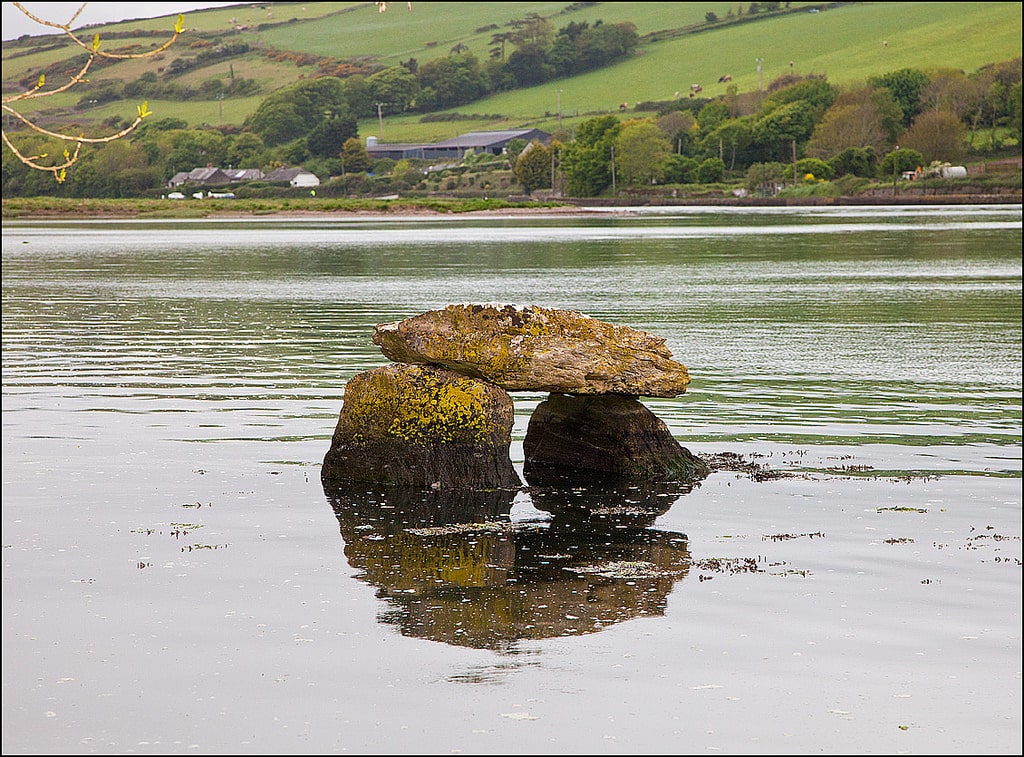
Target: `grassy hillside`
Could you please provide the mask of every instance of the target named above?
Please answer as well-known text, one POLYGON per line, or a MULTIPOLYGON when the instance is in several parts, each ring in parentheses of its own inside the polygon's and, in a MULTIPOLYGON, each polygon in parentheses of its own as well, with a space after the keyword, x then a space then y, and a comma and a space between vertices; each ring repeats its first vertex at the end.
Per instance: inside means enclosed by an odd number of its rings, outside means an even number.
MULTIPOLYGON (((157 58, 109 65, 89 73, 94 87, 106 80, 132 81, 148 69, 163 72, 176 57, 191 57, 215 39, 246 42, 250 52, 189 70, 179 81, 195 83, 235 75, 258 81, 261 94, 237 99, 148 103, 157 118, 172 115, 194 124, 240 124, 271 90, 317 74, 317 65, 301 56, 368 61, 387 66, 413 57, 421 63, 445 55, 458 43, 486 60, 494 33, 510 30, 509 22, 535 12, 550 19, 556 29, 571 22, 634 22, 644 40, 635 58, 600 71, 503 94, 460 107, 463 114, 498 114, 502 117, 423 124, 420 116, 384 114, 383 130, 377 119, 360 124, 360 133, 378 135, 386 141, 434 140, 476 128, 567 127, 596 113, 619 112, 619 104, 687 96, 691 84, 701 84, 705 98, 726 92, 718 78, 728 73, 739 92, 755 91, 786 72, 825 74, 833 84, 850 84, 906 66, 925 70, 950 67, 970 72, 986 64, 1021 56, 1022 3, 790 3, 790 14, 743 16, 744 23, 707 25, 704 18, 709 11, 724 20, 740 6, 729 3, 413 3, 411 13, 404 3, 391 3, 386 14, 378 13, 374 3, 276 3, 237 6, 186 14, 186 33, 173 48, 157 58)), ((56 36, 26 38, 3 45, 3 93, 18 91, 18 81, 32 81, 44 67, 79 52, 56 36)), ((75 111, 74 106, 88 94, 81 87, 36 103, 55 121, 99 121, 113 116, 132 117, 136 103, 113 102, 75 111)), ((174 16, 98 27, 105 50, 134 43, 150 48, 169 35, 174 16), (116 32, 133 32, 131 39, 115 39, 116 32)))

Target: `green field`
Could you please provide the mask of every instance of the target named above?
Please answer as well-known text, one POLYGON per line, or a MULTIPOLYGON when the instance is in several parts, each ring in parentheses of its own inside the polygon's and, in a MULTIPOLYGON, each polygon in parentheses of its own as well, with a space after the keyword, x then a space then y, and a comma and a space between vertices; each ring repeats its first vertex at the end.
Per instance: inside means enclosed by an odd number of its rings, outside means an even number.
MULTIPOLYGON (((368 57, 388 66, 414 57, 420 63, 445 55, 459 43, 486 60, 494 33, 510 31, 509 22, 535 12, 548 18, 556 30, 572 22, 634 22, 641 36, 657 34, 658 42, 647 36, 634 58, 596 72, 501 94, 460 107, 462 114, 501 114, 501 118, 422 123, 419 116, 384 113, 383 128, 377 119, 360 124, 360 133, 394 141, 435 140, 478 128, 567 127, 597 113, 619 113, 619 104, 687 97, 693 83, 704 87, 700 97, 714 97, 727 91, 718 78, 727 73, 738 92, 754 92, 786 73, 825 75, 835 85, 854 85, 870 77, 908 67, 927 71, 949 67, 970 73, 987 64, 1021 57, 1022 3, 790 3, 790 14, 746 16, 747 23, 707 26, 704 14, 714 11, 722 20, 739 6, 728 3, 423 3, 390 3, 386 13, 378 13, 374 3, 272 3, 187 13, 183 38, 157 60, 130 61, 104 67, 89 78, 132 80, 149 67, 161 71, 177 56, 194 56, 205 44, 228 39, 248 42, 253 51, 237 58, 220 60, 187 73, 181 81, 194 82, 236 74, 259 82, 261 96, 220 101, 150 102, 156 117, 175 116, 194 124, 241 124, 271 90, 316 74, 317 67, 270 59, 255 52, 261 48, 342 59, 368 57)), ((3 44, 4 95, 19 90, 14 82, 35 76, 40 67, 79 51, 75 48, 41 49, 55 37, 3 44)), ((172 27, 174 16, 99 27, 100 34, 139 29, 161 32, 137 39, 141 45, 156 45, 172 27)), ((74 89, 66 94, 37 101, 33 107, 50 109, 54 118, 66 117, 83 95, 74 89)), ((74 115, 76 120, 134 116, 135 103, 115 102, 74 115)), ((132 41, 105 40, 104 49, 132 41)))

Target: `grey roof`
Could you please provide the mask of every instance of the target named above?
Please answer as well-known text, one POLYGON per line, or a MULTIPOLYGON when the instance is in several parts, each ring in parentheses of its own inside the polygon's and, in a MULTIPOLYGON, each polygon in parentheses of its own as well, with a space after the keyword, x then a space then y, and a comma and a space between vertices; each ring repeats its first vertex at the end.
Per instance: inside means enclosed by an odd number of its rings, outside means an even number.
POLYGON ((382 143, 368 144, 365 149, 369 155, 395 157, 393 158, 409 157, 430 158, 459 156, 467 150, 485 150, 498 154, 511 139, 522 138, 527 140, 536 139, 546 142, 550 135, 546 132, 536 129, 481 131, 469 132, 453 138, 435 143, 382 143))
POLYGON ((188 175, 188 180, 199 183, 204 183, 220 182, 225 183, 231 179, 220 168, 209 166, 193 169, 188 175))
POLYGON ((260 179, 264 178, 263 172, 257 168, 249 168, 245 169, 237 168, 230 168, 223 171, 234 181, 260 179))
POLYGON ((518 138, 524 138, 528 135, 543 134, 539 129, 526 129, 524 130, 484 131, 470 132, 454 138, 435 143, 431 147, 439 148, 452 147, 460 148, 485 147, 496 143, 505 142, 518 138))
POLYGON ((293 167, 289 168, 278 168, 265 175, 265 179, 269 181, 290 181, 302 174, 311 174, 311 172, 301 167, 293 167))

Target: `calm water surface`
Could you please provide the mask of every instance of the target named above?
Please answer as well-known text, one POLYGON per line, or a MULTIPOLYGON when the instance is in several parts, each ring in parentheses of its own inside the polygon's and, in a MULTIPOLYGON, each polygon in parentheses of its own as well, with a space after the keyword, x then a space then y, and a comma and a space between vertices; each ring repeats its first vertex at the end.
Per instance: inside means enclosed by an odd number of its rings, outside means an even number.
MULTIPOLYGON (((596 212, 585 217, 5 223, 3 230, 3 753, 811 753, 1021 753, 1021 206, 750 210, 646 208, 626 217, 596 212), (644 401, 697 454, 737 453, 778 476, 719 471, 694 488, 520 492, 503 499, 429 503, 370 492, 325 492, 319 474, 349 377, 387 362, 371 340, 372 326, 463 301, 567 308, 660 334, 694 379, 686 396, 644 401), (597 511, 583 522, 565 510, 582 501, 597 511)), ((519 393, 511 454, 520 473, 526 423, 543 394, 519 393)))

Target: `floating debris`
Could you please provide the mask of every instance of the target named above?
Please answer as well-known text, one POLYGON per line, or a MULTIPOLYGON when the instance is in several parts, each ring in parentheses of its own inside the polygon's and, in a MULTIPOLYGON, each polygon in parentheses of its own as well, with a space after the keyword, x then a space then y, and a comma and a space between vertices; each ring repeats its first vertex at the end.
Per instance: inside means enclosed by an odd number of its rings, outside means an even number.
POLYGON ((196 544, 192 545, 188 545, 181 547, 181 552, 191 552, 195 550, 214 550, 227 548, 228 544, 215 544, 211 545, 205 544, 196 544))
POLYGON ((403 529, 408 533, 418 536, 436 536, 477 533, 481 532, 492 533, 511 533, 513 529, 511 522, 483 522, 481 523, 451 524, 450 525, 403 529))
POLYGON ((725 471, 732 471, 745 474, 755 481, 765 481, 792 477, 792 473, 771 469, 758 463, 747 460, 737 453, 726 452, 699 456, 710 466, 712 472, 725 471))
POLYGON ((665 571, 653 563, 645 561, 613 561, 589 566, 568 566, 563 569, 582 574, 600 575, 607 578, 622 579, 647 578, 654 578, 678 574, 679 571, 665 571))
POLYGON ((693 561, 693 566, 699 570, 733 574, 740 573, 756 573, 761 571, 757 565, 757 561, 753 558, 745 557, 747 558, 707 558, 693 561))
POLYGON ((786 569, 786 570, 771 573, 771 575, 780 576, 797 575, 803 577, 811 576, 811 572, 805 569, 786 569))
POLYGON ((792 534, 784 534, 766 535, 762 536, 762 540, 781 541, 806 537, 811 539, 816 538, 824 538, 824 534, 819 531, 814 533, 792 534))

